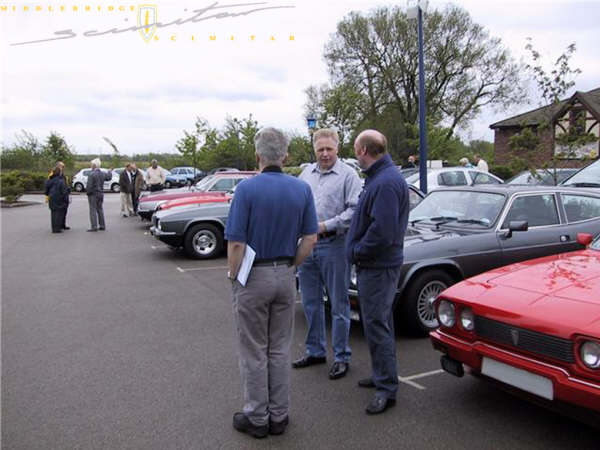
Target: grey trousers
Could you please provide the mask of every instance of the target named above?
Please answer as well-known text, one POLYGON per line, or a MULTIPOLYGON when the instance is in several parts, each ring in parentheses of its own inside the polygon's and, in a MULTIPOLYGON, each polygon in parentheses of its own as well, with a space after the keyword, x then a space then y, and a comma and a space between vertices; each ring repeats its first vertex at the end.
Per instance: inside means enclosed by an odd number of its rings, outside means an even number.
POLYGON ((239 361, 243 391, 244 404, 243 411, 254 425, 260 426, 268 424, 269 419, 275 422, 283 421, 288 414, 289 402, 289 376, 291 361, 290 354, 294 317, 294 309, 296 294, 294 270, 293 266, 280 265, 275 267, 271 266, 254 266, 245 287, 235 280, 233 284, 233 309, 237 332, 239 351, 239 361))
POLYGON ((89 213, 91 226, 92 230, 98 228, 98 223, 100 228, 105 228, 105 221, 103 209, 103 194, 94 194, 88 195, 89 213))

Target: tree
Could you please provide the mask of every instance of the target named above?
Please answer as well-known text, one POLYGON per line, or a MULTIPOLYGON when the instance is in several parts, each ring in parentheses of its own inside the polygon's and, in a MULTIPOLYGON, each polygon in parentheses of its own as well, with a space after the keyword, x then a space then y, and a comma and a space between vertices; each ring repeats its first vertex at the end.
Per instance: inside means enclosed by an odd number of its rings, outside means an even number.
POLYGON ((290 141, 288 149, 288 159, 286 165, 291 166, 299 166, 310 161, 313 154, 313 149, 309 138, 294 131, 289 137, 290 141))
POLYGON ((74 157, 71 150, 62 136, 55 132, 51 132, 47 139, 45 144, 43 147, 43 157, 51 168, 57 161, 62 161, 68 169, 72 169, 74 165, 74 157))
POLYGON ((211 129, 207 120, 198 116, 194 125, 194 129, 191 133, 183 129, 184 136, 176 143, 175 147, 185 158, 189 160, 191 164, 194 168, 198 167, 198 157, 199 145, 200 143, 212 129, 211 129))
MULTIPOLYGON (((352 12, 338 24, 337 31, 326 45, 324 56, 329 68, 331 86, 325 90, 313 87, 307 92, 310 104, 315 92, 319 92, 319 107, 323 116, 332 117, 334 122, 349 124, 355 129, 367 125, 378 127, 384 113, 394 113, 396 129, 403 139, 397 144, 415 153, 416 127, 418 123, 418 55, 416 25, 399 7, 382 7, 367 15, 352 12), (338 91, 338 98, 350 99, 346 109, 335 108, 328 100, 330 91, 338 91)), ((449 141, 457 128, 464 127, 479 114, 484 107, 502 107, 523 101, 525 97, 521 84, 521 66, 515 62, 498 38, 490 37, 483 27, 473 22, 467 11, 450 5, 443 11, 435 10, 428 14, 425 26, 426 103, 428 123, 446 128, 445 138, 449 141)))
POLYGON ((45 162, 41 162, 42 148, 37 138, 31 133, 25 130, 21 130, 20 134, 16 134, 16 143, 9 147, 3 146, 0 154, 1 158, 1 167, 4 169, 25 169, 30 170, 43 169, 47 169, 45 162))
POLYGON ((556 123, 556 115, 565 110, 561 100, 575 84, 575 79, 582 71, 578 68, 571 68, 570 60, 576 50, 575 42, 568 45, 566 49, 554 62, 549 70, 545 68, 540 53, 534 48, 532 38, 527 38, 526 50, 530 53, 531 62, 525 66, 532 74, 541 98, 541 109, 539 122, 534 126, 525 123, 521 125, 521 130, 510 138, 509 145, 511 152, 511 168, 519 170, 529 169, 534 177, 540 178, 544 175, 537 172, 540 167, 535 167, 535 155, 544 150, 544 143, 541 136, 545 133, 553 133, 555 145, 558 144, 560 151, 554 150, 551 158, 545 160, 541 165, 541 169, 553 176, 556 185, 558 178, 557 169, 568 159, 579 159, 575 151, 588 143, 597 141, 597 136, 585 131, 585 117, 579 118, 566 129, 556 123), (556 126, 561 127, 564 132, 556 134, 556 126))

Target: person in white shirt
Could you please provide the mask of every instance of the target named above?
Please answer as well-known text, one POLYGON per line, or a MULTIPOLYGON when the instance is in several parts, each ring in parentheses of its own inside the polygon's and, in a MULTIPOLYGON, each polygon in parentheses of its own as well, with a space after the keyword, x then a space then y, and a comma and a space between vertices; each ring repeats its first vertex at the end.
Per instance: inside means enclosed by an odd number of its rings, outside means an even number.
POLYGON ((164 171, 158 164, 156 159, 151 161, 151 166, 147 170, 147 183, 149 187, 151 192, 162 190, 165 182, 166 178, 164 171))
POLYGON ((489 172, 489 170, 487 162, 480 157, 480 155, 476 154, 474 157, 474 161, 475 161, 477 165, 477 169, 478 169, 484 172, 489 172))

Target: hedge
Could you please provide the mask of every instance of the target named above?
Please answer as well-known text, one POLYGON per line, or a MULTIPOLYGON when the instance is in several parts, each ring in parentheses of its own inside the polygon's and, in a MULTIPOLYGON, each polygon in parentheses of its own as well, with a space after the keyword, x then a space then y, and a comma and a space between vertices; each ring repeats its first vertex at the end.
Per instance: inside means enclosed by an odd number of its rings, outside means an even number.
POLYGON ((4 197, 5 201, 8 203, 13 203, 17 201, 23 194, 25 190, 23 180, 19 175, 19 171, 8 171, 0 174, 0 195, 4 197))

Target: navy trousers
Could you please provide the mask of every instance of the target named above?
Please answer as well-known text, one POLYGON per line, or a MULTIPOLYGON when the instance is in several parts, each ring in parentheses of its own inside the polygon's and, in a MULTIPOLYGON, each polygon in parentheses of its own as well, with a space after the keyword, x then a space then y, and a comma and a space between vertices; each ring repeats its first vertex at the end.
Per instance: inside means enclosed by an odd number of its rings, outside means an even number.
POLYGON ((357 268, 357 276, 358 292, 364 333, 366 337, 371 357, 372 369, 372 377, 377 391, 375 395, 395 399, 398 383, 393 312, 393 304, 400 275, 401 267, 379 269, 379 268, 357 268))

